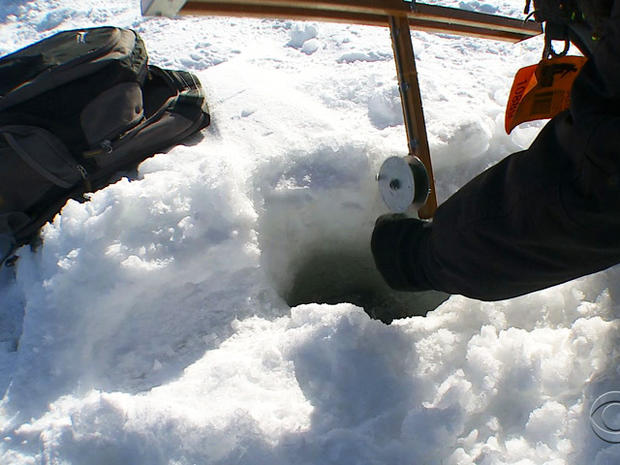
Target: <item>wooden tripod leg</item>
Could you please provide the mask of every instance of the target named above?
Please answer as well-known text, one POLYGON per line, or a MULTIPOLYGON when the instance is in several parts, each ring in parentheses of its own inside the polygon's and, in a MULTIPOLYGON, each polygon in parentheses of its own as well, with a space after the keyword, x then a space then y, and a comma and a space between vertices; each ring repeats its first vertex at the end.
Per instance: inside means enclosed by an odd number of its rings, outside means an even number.
POLYGON ((406 16, 389 16, 389 23, 396 66, 406 131, 408 142, 409 153, 418 157, 426 167, 429 176, 430 192, 427 202, 418 212, 420 217, 425 219, 432 218, 437 207, 434 179, 426 130, 414 53, 410 33, 409 22, 406 16))

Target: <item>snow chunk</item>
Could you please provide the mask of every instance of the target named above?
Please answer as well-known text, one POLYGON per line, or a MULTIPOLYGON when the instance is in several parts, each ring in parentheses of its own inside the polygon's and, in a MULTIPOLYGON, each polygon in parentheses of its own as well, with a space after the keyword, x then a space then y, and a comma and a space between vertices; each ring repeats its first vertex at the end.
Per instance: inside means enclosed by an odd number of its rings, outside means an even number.
POLYGON ((390 61, 394 58, 391 54, 375 51, 371 51, 367 52, 352 52, 341 55, 337 60, 338 63, 370 62, 390 61))
POLYGON ((313 38, 304 42, 301 48, 301 51, 306 54, 310 55, 314 53, 319 49, 320 45, 320 43, 318 39, 313 38))
POLYGON ((306 23, 297 23, 290 29, 290 40, 286 45, 297 49, 301 49, 307 41, 315 39, 318 35, 318 30, 317 26, 312 24, 306 23))
POLYGON ((369 99, 368 104, 368 114, 373 126, 378 129, 382 129, 403 124, 403 119, 402 108, 399 91, 397 86, 391 86, 376 89, 369 99))

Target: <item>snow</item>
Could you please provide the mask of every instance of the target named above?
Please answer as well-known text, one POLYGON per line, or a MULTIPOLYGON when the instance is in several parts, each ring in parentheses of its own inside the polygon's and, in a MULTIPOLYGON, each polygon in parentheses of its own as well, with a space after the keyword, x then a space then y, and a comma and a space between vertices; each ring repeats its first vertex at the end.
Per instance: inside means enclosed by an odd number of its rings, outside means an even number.
MULTIPOLYGON (((390 293, 374 269, 368 245, 374 219, 386 210, 380 200, 374 176, 385 157, 407 153, 388 29, 325 23, 217 18, 141 18, 138 1, 122 0, 9 0, 0 5, 0 54, 8 53, 60 30, 108 24, 135 28, 144 38, 153 64, 195 72, 207 89, 214 121, 201 138, 151 158, 82 205, 71 201, 43 232, 44 243, 37 251, 21 248, 16 268, 0 271, 0 464, 367 464, 526 465, 611 464, 620 461, 620 447, 600 441, 589 428, 589 407, 601 394, 620 388, 618 357, 620 269, 616 268, 516 299, 488 304, 454 295, 429 314, 396 320, 389 326, 369 318, 362 308, 423 314, 429 304, 422 297, 390 293)), ((524 124, 508 136, 503 132, 503 110, 515 70, 538 61, 542 44, 538 38, 517 45, 419 32, 413 33, 440 202, 489 165, 528 145, 543 123, 524 124)), ((519 16, 523 6, 520 0, 445 2, 440 3, 478 11, 519 16)), ((618 406, 605 412, 605 423, 617 427, 618 406)))

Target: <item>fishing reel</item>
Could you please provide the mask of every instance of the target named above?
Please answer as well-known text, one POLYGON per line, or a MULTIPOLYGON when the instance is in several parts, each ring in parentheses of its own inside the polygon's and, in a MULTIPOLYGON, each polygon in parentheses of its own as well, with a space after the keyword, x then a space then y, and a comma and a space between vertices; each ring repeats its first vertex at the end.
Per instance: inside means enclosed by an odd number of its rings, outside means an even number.
POLYGON ((410 209, 416 211, 422 207, 426 202, 430 193, 430 180, 427 169, 419 158, 415 156, 400 157, 394 156, 385 160, 380 169, 377 179, 380 193, 385 204, 394 213, 404 213, 410 209))

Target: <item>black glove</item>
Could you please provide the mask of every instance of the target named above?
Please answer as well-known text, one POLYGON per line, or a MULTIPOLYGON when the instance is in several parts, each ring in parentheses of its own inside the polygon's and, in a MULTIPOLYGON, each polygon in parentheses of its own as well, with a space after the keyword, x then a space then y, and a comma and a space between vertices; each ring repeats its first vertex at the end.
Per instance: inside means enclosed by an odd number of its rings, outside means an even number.
POLYGON ((393 289, 412 292, 430 290, 431 288, 422 270, 415 264, 418 247, 423 246, 423 239, 430 231, 430 222, 409 218, 401 214, 387 214, 379 217, 376 222, 371 241, 371 248, 376 266, 386 282, 393 289))

